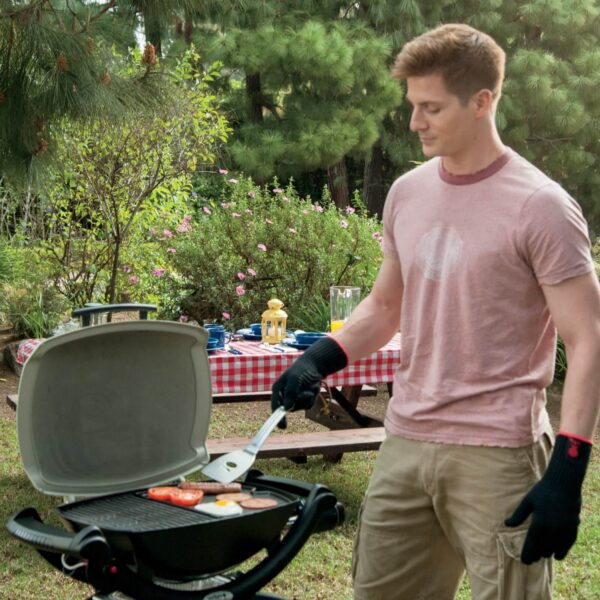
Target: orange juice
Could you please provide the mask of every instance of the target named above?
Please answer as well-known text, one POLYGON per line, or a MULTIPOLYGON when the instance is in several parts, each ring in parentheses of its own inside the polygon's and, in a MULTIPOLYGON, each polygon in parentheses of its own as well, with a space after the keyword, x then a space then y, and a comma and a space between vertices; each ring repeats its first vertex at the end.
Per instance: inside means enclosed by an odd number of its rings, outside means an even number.
POLYGON ((335 320, 331 322, 331 332, 335 332, 336 331, 344 324, 345 320, 335 320))

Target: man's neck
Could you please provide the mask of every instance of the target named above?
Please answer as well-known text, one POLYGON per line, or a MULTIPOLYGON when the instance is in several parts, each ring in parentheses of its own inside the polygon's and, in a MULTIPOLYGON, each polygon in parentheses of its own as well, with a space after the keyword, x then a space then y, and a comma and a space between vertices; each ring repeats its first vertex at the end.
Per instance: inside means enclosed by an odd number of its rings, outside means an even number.
POLYGON ((484 144, 474 145, 464 152, 456 155, 448 156, 442 156, 442 165, 444 170, 453 175, 471 175, 483 170, 490 165, 502 155, 507 150, 497 134, 489 139, 488 143, 484 144))

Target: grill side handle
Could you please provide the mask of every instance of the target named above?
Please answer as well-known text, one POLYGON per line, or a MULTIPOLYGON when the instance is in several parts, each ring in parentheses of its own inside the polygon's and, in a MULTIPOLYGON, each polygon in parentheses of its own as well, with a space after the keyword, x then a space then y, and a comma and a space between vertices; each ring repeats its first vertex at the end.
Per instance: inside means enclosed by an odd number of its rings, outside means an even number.
POLYGON ((37 511, 32 508, 25 508, 12 517, 7 523, 6 527, 9 533, 17 539, 42 551, 54 553, 63 554, 84 559, 89 558, 89 551, 90 545, 105 545, 108 553, 108 544, 98 527, 89 526, 76 533, 72 533, 46 525, 42 521, 37 511))

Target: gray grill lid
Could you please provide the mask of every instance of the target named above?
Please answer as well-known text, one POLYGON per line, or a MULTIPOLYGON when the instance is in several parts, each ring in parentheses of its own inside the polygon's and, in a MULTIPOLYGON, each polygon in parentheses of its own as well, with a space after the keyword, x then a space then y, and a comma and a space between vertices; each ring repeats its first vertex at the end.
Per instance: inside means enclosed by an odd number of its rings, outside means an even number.
POLYGON ((51 338, 39 345, 26 363, 20 379, 17 425, 20 450, 25 471, 35 487, 45 493, 64 496, 92 496, 113 493, 165 483, 200 469, 210 459, 205 445, 211 412, 210 372, 206 350, 207 332, 200 327, 165 321, 131 321, 88 327, 51 338))

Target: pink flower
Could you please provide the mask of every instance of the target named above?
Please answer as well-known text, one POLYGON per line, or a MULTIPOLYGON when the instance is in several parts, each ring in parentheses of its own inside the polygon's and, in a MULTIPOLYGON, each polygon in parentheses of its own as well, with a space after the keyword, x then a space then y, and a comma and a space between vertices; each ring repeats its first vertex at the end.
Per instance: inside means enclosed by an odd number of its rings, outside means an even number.
POLYGON ((289 229, 288 227, 288 231, 293 234, 296 234, 297 232, 298 231, 294 228, 290 227, 289 229))
POLYGON ((132 269, 130 265, 123 265, 122 270, 125 273, 131 273, 132 269))
POLYGON ((258 243, 260 244, 257 244, 257 248, 265 252, 267 251, 266 245, 262 243, 258 243))
POLYGON ((219 168, 218 173, 224 175, 228 174, 229 171, 227 169, 223 168, 219 168))
POLYGON ((191 216, 185 216, 180 224, 175 230, 179 233, 184 233, 189 232, 192 228, 190 221, 191 221, 191 216))
POLYGON ((245 212, 248 214, 252 215, 253 213, 254 212, 250 209, 249 208, 245 209, 245 212))
POLYGON ((254 191, 249 191, 247 195, 252 198, 255 198, 256 196, 256 192, 254 191))
POLYGON ((138 279, 137 277, 132 275, 132 276, 128 277, 130 278, 128 279, 130 284, 134 285, 138 283, 138 279))
POLYGON ((157 231, 155 227, 150 227, 149 229, 149 233, 152 235, 156 235, 157 233, 157 231))
POLYGON ((273 221, 269 219, 265 219, 265 223, 270 225, 273 224, 273 221))
POLYGON ((242 296, 245 295, 246 292, 243 286, 240 285, 235 288, 236 293, 238 296, 242 296))
POLYGON ((284 190, 280 188, 275 188, 271 191, 273 191, 273 193, 278 193, 276 194, 283 193, 284 190))
POLYGON ((222 316, 224 320, 229 320, 231 318, 230 313, 226 312, 222 312, 222 316))
POLYGON ((250 274, 252 276, 256 276, 256 273, 254 269, 250 268, 247 269, 248 274, 250 274))
POLYGON ((188 316, 181 314, 179 317, 178 321, 184 323, 188 322, 188 316))
POLYGON ((348 228, 348 223, 344 220, 340 220, 340 226, 345 229, 346 228, 348 228))
POLYGON ((164 229, 163 232, 164 237, 165 235, 165 239, 174 237, 174 234, 168 229, 164 229))
POLYGON ((169 253, 173 253, 173 254, 177 252, 178 251, 174 248, 170 247, 166 249, 166 252, 169 253))
POLYGON ((241 214, 237 212, 232 212, 232 217, 241 217, 241 214))
POLYGON ((240 181, 239 180, 234 178, 230 178, 229 180, 228 178, 228 182, 234 184, 236 184, 240 181))
POLYGON ((208 215, 211 215, 212 213, 209 207, 205 206, 203 208, 203 212, 208 215))
POLYGON ((246 277, 244 273, 238 271, 237 276, 240 281, 243 281, 245 278, 246 277))
POLYGON ((322 213, 324 212, 324 208, 321 206, 317 204, 318 205, 314 205, 317 212, 322 213))
POLYGON ((226 203, 224 202, 222 203, 221 204, 221 208, 226 209, 230 206, 230 203, 226 203))
POLYGON ((283 196, 283 199, 284 201, 289 203, 290 201, 288 197, 287 196, 283 196))
POLYGON ((349 206, 345 208, 347 214, 351 214, 355 213, 355 209, 352 207, 349 206))
POLYGON ((372 233, 372 238, 376 240, 380 239, 381 238, 381 234, 378 232, 376 231, 372 233))
POLYGON ((164 276, 166 272, 166 269, 162 268, 152 269, 152 275, 159 278, 164 276))

